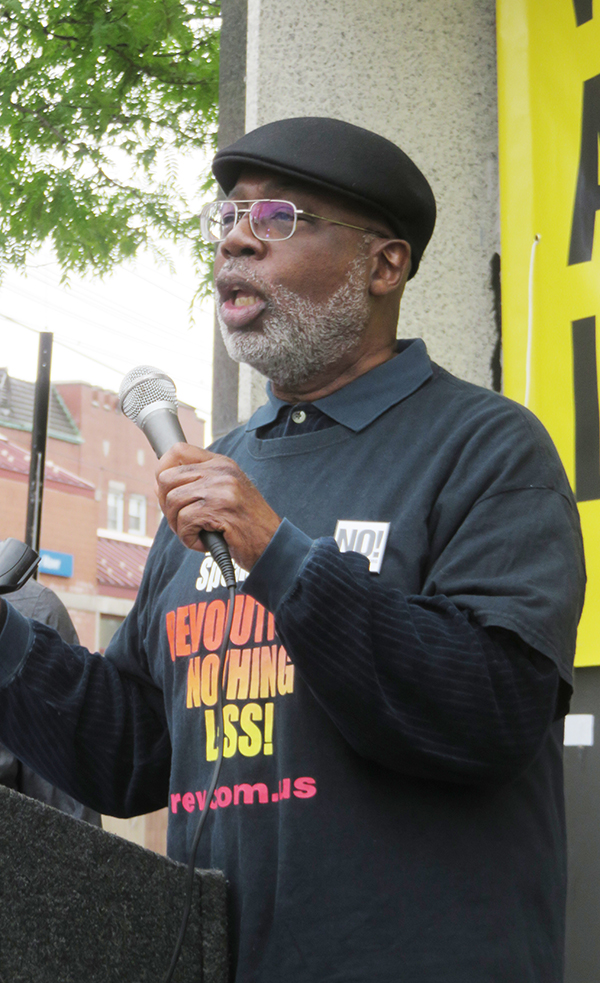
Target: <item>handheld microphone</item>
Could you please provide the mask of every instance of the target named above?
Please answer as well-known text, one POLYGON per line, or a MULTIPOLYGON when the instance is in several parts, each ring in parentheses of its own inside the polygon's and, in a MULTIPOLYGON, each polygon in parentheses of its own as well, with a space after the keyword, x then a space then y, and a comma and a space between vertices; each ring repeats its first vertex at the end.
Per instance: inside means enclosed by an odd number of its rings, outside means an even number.
MULTIPOLYGON (((172 379, 160 369, 151 366, 143 365, 130 370, 123 379, 119 391, 119 403, 123 414, 144 432, 158 458, 177 442, 187 442, 176 412, 178 405, 175 385, 172 379)), ((229 551, 222 534, 217 532, 201 531, 200 538, 203 544, 210 552, 221 571, 228 587, 235 587, 236 583, 233 565, 229 551)))

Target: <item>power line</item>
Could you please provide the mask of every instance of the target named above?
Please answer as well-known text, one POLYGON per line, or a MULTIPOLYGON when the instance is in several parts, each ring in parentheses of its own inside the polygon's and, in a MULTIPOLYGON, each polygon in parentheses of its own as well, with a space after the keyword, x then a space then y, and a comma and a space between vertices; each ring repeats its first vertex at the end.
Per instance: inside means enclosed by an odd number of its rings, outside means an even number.
MULTIPOLYGON (((79 321, 86 321, 94 327, 108 333, 116 334, 120 341, 126 339, 136 344, 140 342, 139 335, 133 335, 120 328, 110 328, 103 323, 87 318, 77 316, 79 321)), ((156 349, 173 354, 176 349, 171 336, 171 343, 166 345, 147 337, 147 326, 144 322, 145 335, 144 342, 156 349)), ((72 350, 83 354, 83 349, 94 352, 101 352, 104 350, 85 342, 83 345, 72 350)), ((206 369, 212 365, 211 360, 203 357, 199 354, 194 354, 194 360, 206 369)), ((198 386, 198 379, 186 379, 185 381, 191 385, 198 386)), ((185 335, 179 334, 177 339, 181 344, 187 341, 185 335)), ((47 306, 51 306, 64 313, 64 309, 47 302, 47 306)), ((164 339, 165 329, 161 328, 159 333, 164 339)), ((124 357, 125 364, 130 365, 129 357, 124 357)), ((67 342, 62 341, 63 346, 67 347, 67 342)), ((74 317, 70 312, 66 312, 70 317, 74 317)))
MULTIPOLYGON (((100 327, 104 331, 135 342, 139 340, 137 336, 131 334, 118 327, 112 328, 107 324, 81 314, 75 314, 67 308, 51 301, 45 301, 44 305, 81 323, 86 323, 94 327, 100 327)), ((151 319, 147 319, 135 316, 119 314, 118 306, 108 305, 104 302, 93 299, 96 307, 104 308, 110 314, 120 316, 123 321, 128 322, 133 326, 143 327, 146 332, 150 332, 164 339, 167 334, 167 329, 155 322, 153 328, 151 319)), ((3 288, 31 300, 31 294, 22 288, 8 285, 3 288)), ((173 349, 173 344, 163 344, 159 341, 150 340, 149 343, 163 351, 171 353, 173 349)), ((203 358, 200 354, 194 357, 202 364, 208 367, 212 364, 209 359, 203 358)), ((179 337, 182 342, 186 339, 180 333, 179 337)))
MULTIPOLYGON (((87 288, 84 282, 80 281, 74 288, 70 288, 69 295, 76 299, 81 296, 85 298, 89 295, 93 296, 95 305, 110 310, 124 311, 124 316, 146 324, 147 318, 142 318, 135 312, 121 304, 106 299, 106 297, 98 298, 96 291, 87 288)), ((144 277, 132 270, 123 270, 121 272, 140 279, 144 282, 151 284, 155 289, 166 295, 173 297, 188 308, 191 302, 189 298, 194 296, 194 292, 190 286, 187 298, 173 291, 166 288, 155 280, 144 277)), ((44 273, 34 273, 31 278, 60 292, 61 288, 52 277, 44 273)), ((153 322, 158 325, 158 330, 165 330, 158 322, 153 322)))
MULTIPOLYGON (((97 359, 90 355, 87 355, 83 352, 73 347, 54 336, 54 343, 71 351, 105 368, 118 374, 120 370, 97 359)), ((29 331, 38 335, 42 333, 39 329, 34 328, 10 316, 0 312, 0 317, 29 331)))
MULTIPOLYGON (((72 346, 65 342, 54 336, 54 343, 67 350, 122 377, 123 373, 123 369, 117 369, 114 365, 110 365, 92 356, 87 354, 79 348, 72 346)), ((0 317, 18 326, 38 335, 43 332, 19 320, 0 312, 0 317)), ((212 411, 195 406, 196 411, 206 417, 210 417, 212 411)), ((194 380, 186 379, 182 379, 186 384, 192 386, 197 384, 194 380)), ((128 365, 130 360, 126 360, 128 365)))

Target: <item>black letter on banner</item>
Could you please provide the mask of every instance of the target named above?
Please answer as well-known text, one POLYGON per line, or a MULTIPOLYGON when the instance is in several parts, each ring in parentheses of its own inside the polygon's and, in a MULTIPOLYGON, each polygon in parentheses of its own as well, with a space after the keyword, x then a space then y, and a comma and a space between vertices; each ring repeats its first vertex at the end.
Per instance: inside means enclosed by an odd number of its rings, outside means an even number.
POLYGON ((593 316, 572 322, 574 391, 575 407, 575 484, 576 500, 581 501, 600 499, 600 424, 598 394, 595 317, 593 316))
POLYGON ((592 257, 595 217, 600 205, 600 188, 598 184, 598 139, 600 132, 600 74, 584 82, 582 129, 580 159, 575 204, 573 216, 571 238, 568 265, 589 262, 592 257))
POLYGON ((592 19, 592 0, 574 0, 574 5, 576 18, 576 22, 578 27, 592 19))

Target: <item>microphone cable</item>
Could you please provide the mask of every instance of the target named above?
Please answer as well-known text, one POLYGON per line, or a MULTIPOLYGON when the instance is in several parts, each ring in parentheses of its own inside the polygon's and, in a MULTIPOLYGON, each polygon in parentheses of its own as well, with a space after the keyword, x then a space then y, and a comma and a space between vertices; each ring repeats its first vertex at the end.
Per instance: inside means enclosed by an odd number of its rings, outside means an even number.
POLYGON ((217 756, 196 832, 190 850, 187 867, 185 902, 178 938, 172 956, 170 965, 162 983, 171 983, 181 952, 188 924, 192 904, 196 854, 219 777, 223 758, 224 742, 223 697, 227 675, 227 666, 226 657, 229 644, 235 604, 236 588, 235 584, 228 587, 229 597, 228 611, 222 644, 219 652, 220 668, 217 690, 216 719, 217 735, 217 756))

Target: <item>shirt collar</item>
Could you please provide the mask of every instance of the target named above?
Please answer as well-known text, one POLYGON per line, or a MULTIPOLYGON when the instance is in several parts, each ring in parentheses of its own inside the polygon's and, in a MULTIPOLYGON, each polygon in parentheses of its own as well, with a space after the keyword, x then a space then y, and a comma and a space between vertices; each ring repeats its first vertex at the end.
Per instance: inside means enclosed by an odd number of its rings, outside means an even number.
MULTIPOLYGON (((344 387, 314 402, 315 406, 340 424, 356 432, 362 430, 387 410, 409 396, 424 384, 433 374, 425 343, 420 339, 398 341, 396 345, 396 356, 357 378, 344 387)), ((267 388, 268 401, 255 412, 246 425, 246 431, 253 431, 274 421, 280 409, 287 404, 274 395, 269 381, 267 388)))

